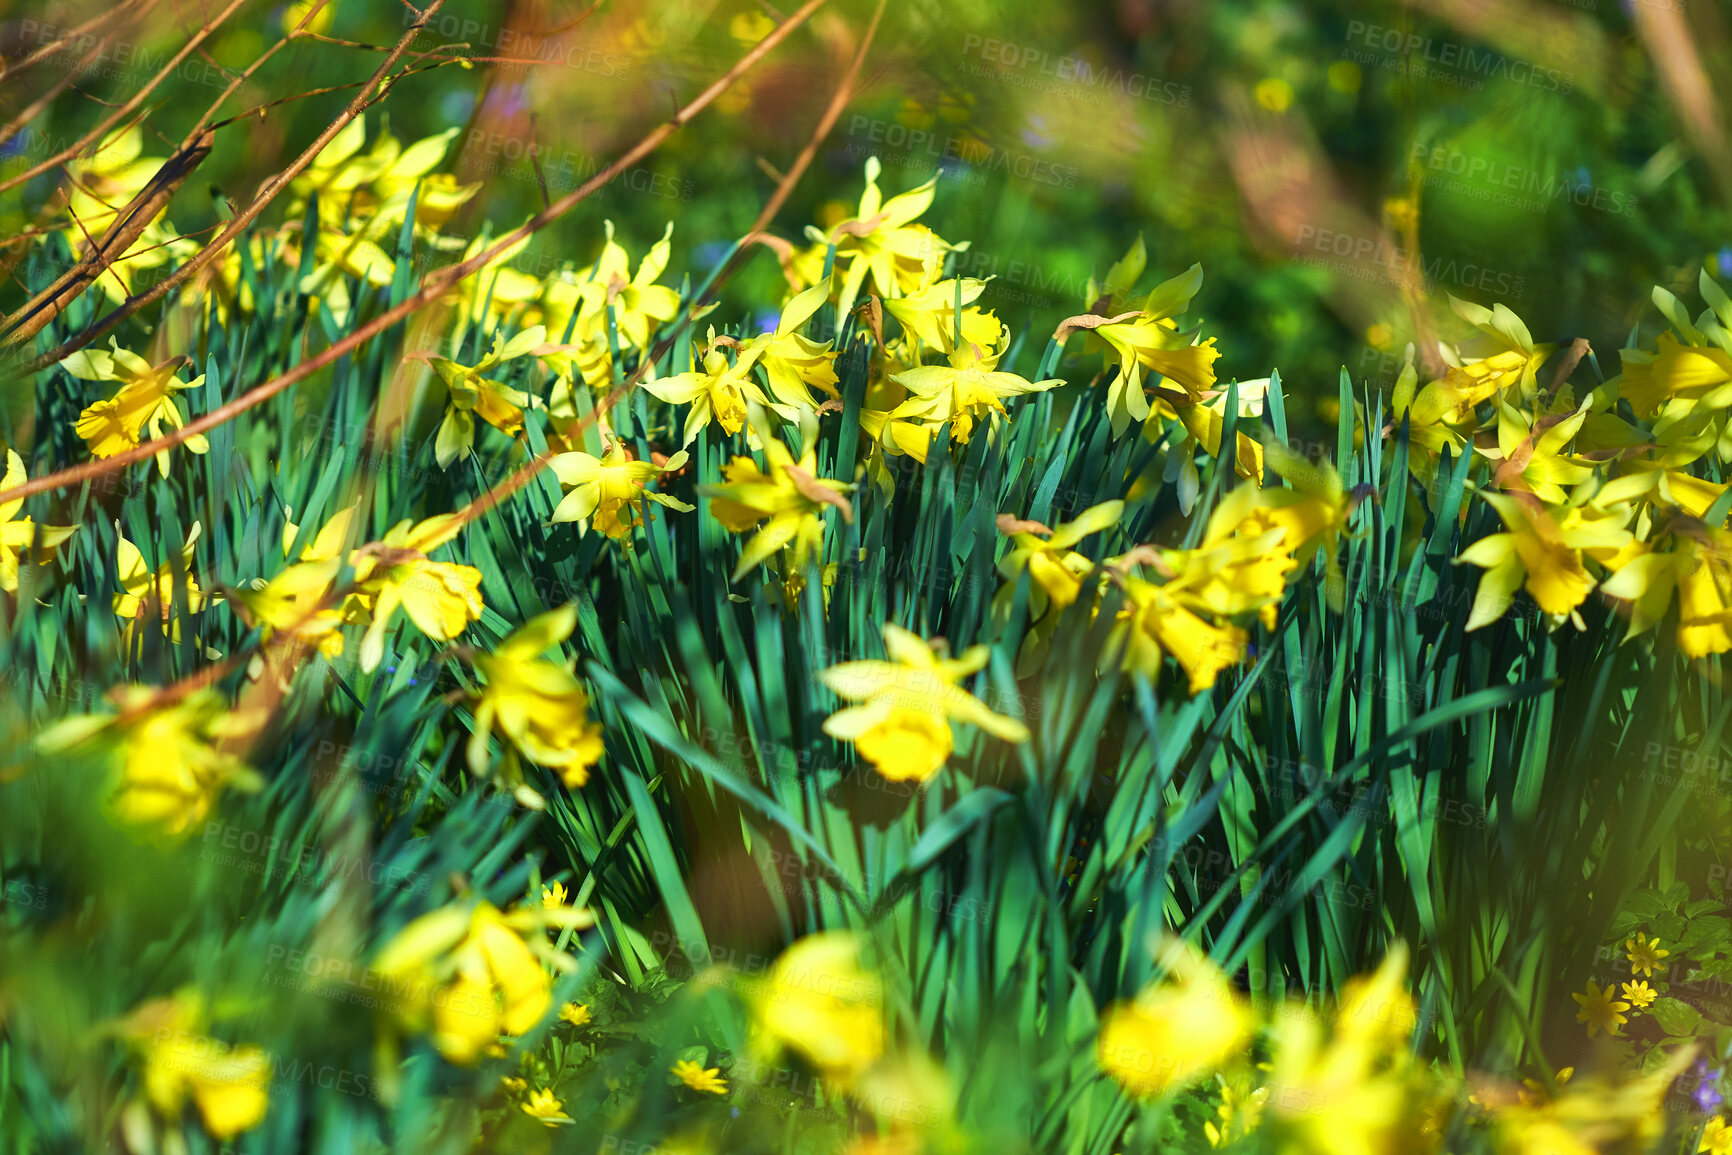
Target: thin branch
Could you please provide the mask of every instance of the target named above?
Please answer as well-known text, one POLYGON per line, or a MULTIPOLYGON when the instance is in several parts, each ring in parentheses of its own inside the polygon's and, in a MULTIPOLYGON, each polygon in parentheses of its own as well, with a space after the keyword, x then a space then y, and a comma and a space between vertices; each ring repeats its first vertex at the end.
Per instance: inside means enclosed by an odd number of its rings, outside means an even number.
MULTIPOLYGON (((129 8, 139 4, 141 0, 124 0, 125 2, 79 25, 20 61, 3 65, 6 78, 12 79, 36 64, 57 54, 72 43, 85 39, 91 30, 99 25, 110 25, 129 8)), ((153 7, 157 0, 142 0, 146 7, 153 7)), ((112 34, 104 37, 102 42, 105 46, 112 34)))
MULTIPOLYGON (((808 0, 789 20, 766 36, 725 74, 665 123, 584 184, 474 256, 451 266, 428 273, 415 293, 317 355, 169 433, 112 456, 83 463, 3 491, 8 502, 71 486, 150 458, 239 415, 329 365, 391 327, 511 249, 518 242, 547 226, 636 164, 713 101, 826 1, 808 0)), ((87 330, 81 341, 38 360, 48 365, 91 340, 99 330, 87 330)))
POLYGON ((136 109, 157 86, 177 69, 185 58, 247 0, 231 0, 227 7, 212 21, 206 23, 160 71, 126 102, 78 141, 60 153, 21 173, 0 182, 0 194, 19 186, 73 158, 90 145, 103 139, 108 130, 136 109))
POLYGON ((0 129, 0 146, 8 141, 50 106, 57 97, 75 82, 82 73, 107 47, 112 38, 106 37, 100 40, 72 67, 68 69, 63 77, 0 129))
POLYGON ((171 274, 142 295, 129 296, 124 303, 34 363, 37 370, 61 360, 117 326, 126 317, 173 291, 221 254, 222 250, 251 223, 290 182, 309 166, 335 135, 366 109, 384 98, 390 87, 383 79, 405 52, 413 39, 445 0, 433 0, 399 42, 395 51, 380 65, 363 90, 293 163, 262 186, 247 208, 236 214, 219 234, 171 274))

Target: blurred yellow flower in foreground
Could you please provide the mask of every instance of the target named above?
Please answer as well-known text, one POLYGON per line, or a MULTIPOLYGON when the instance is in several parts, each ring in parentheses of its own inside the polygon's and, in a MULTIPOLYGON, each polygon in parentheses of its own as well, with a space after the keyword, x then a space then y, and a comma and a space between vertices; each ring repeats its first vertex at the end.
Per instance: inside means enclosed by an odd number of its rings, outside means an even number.
POLYGON ((119 713, 73 716, 47 729, 36 739, 39 750, 54 754, 93 741, 113 759, 107 803, 111 819, 120 825, 177 841, 209 818, 223 789, 258 790, 263 783, 237 753, 225 748, 223 740, 251 736, 262 721, 255 713, 231 711, 224 697, 212 689, 200 689, 177 699, 165 699, 158 688, 126 684, 108 692, 119 713))
POLYGON ((536 1026, 552 1004, 549 968, 567 972, 576 965, 573 957, 553 949, 545 939, 548 928, 582 928, 594 922, 584 909, 523 907, 504 913, 485 901, 471 907, 455 904, 427 913, 404 927, 382 950, 372 966, 395 996, 397 1017, 410 1031, 431 1030, 435 1047, 451 1062, 470 1066, 502 1034, 519 1035, 536 1026))
POLYGON ((849 661, 822 671, 819 676, 825 686, 845 700, 862 703, 839 710, 823 723, 824 733, 853 743, 858 752, 887 779, 926 781, 942 767, 953 749, 952 720, 972 725, 1012 743, 1027 742, 1030 734, 1022 722, 992 712, 987 706, 959 685, 962 679, 983 669, 990 656, 989 646, 971 647, 958 658, 949 658, 947 644, 940 640, 929 642, 889 622, 882 629, 890 661, 849 661))
POLYGON ((827 932, 800 939, 780 956, 764 980, 754 983, 751 999, 755 1028, 754 1045, 766 1059, 784 1047, 803 1055, 826 1080, 843 1089, 850 1085, 882 1055, 886 1046, 882 981, 862 965, 863 938, 851 932, 827 932))
MULTIPOLYGON (((204 1035, 205 1015, 202 999, 194 992, 142 1003, 115 1027, 115 1032, 128 1044, 142 1070, 144 1100, 164 1124, 177 1125, 189 1098, 197 1109, 207 1131, 216 1139, 226 1140, 257 1125, 266 1115, 272 1062, 259 1046, 233 1046, 204 1035)), ((129 1146, 140 1152, 154 1149, 143 1103, 135 1102, 122 1111, 122 1128, 129 1146)))
POLYGON ((602 726, 588 720, 588 696, 572 670, 572 659, 557 664, 540 656, 569 637, 576 624, 576 606, 568 605, 533 618, 498 644, 491 654, 477 653, 472 663, 486 681, 474 710, 474 725, 467 749, 468 766, 478 777, 489 775, 488 735, 497 729, 507 746, 507 756, 497 775, 502 786, 514 788, 523 804, 539 809, 544 800, 523 782, 518 755, 557 771, 568 788, 580 787, 587 781, 589 768, 603 756, 602 726))
POLYGON ((1132 1096, 1143 1098, 1159 1095, 1206 1077, 1237 1054, 1249 1040, 1253 1019, 1249 1006, 1216 967, 1187 944, 1168 946, 1162 958, 1171 978, 1147 987, 1133 1000, 1114 1003, 1103 1014, 1095 1052, 1100 1067, 1132 1096))

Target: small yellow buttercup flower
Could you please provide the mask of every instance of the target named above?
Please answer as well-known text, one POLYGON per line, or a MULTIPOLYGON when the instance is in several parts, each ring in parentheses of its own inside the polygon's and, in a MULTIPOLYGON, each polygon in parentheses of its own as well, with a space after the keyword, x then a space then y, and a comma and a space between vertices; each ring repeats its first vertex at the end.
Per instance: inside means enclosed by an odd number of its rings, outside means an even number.
POLYGON ((1609 983, 1603 990, 1590 980, 1585 994, 1572 993, 1571 997, 1581 1006, 1575 1018, 1587 1026, 1587 1033, 1592 1038, 1601 1028, 1614 1035, 1619 1034, 1618 1027, 1629 1021, 1622 1012, 1630 1010, 1630 1005, 1622 1001, 1614 1001, 1614 994, 1609 983))
POLYGON ((521 1108, 526 1114, 547 1126, 556 1126, 575 1122, 563 1111, 563 1102, 555 1096, 550 1088, 541 1088, 531 1093, 521 1108))
POLYGON ((560 1017, 562 1021, 570 1025, 579 1027, 587 1025, 593 1020, 588 1004, 568 1003, 562 1005, 560 1012, 560 1017))
POLYGON ((723 1095, 727 1094, 727 1085, 718 1068, 705 1069, 697 1062, 689 1060, 680 1060, 669 1069, 684 1085, 696 1091, 723 1095))
POLYGON ((1660 960, 1669 956, 1670 951, 1659 948, 1659 940, 1656 935, 1644 943, 1641 935, 1639 934, 1626 942, 1627 955, 1633 974, 1641 974, 1645 977, 1652 977, 1655 971, 1664 971, 1667 965, 1660 960))
POLYGON ((545 908, 552 909, 561 907, 565 904, 568 897, 568 890, 562 882, 555 881, 542 889, 542 903, 545 908))
POLYGON ((1634 1009, 1639 1010, 1645 1009, 1656 999, 1656 993, 1646 981, 1637 981, 1623 983, 1620 988, 1623 998, 1629 1002, 1634 1009))

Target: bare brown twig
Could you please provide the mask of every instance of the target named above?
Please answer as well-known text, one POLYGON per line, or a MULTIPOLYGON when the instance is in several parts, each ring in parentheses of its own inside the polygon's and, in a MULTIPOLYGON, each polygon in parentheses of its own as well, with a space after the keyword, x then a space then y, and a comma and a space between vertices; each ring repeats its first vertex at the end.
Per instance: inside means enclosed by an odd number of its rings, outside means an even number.
POLYGON ((232 0, 216 18, 203 25, 173 58, 135 94, 78 141, 59 153, 22 172, 0 182, 1 194, 61 165, 104 137, 110 129, 139 107, 150 93, 164 80, 212 33, 247 0, 232 0))

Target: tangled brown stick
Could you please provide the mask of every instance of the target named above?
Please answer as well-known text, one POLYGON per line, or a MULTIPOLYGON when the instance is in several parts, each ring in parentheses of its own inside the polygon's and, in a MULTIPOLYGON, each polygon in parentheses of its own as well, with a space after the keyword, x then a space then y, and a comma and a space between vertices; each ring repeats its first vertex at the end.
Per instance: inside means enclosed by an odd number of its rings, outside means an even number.
MULTIPOLYGON (((231 419, 325 367, 387 330, 512 248, 515 244, 550 224, 609 183, 656 148, 717 97, 826 1, 808 0, 804 5, 743 56, 727 73, 631 149, 579 187, 494 243, 466 260, 428 274, 416 292, 322 352, 177 429, 118 454, 64 469, 4 491, 8 502, 74 485, 152 457, 231 419)), ((772 200, 778 208, 786 194, 772 200)), ((67 347, 61 357, 82 345, 67 347)), ((429 14, 441 1, 435 0, 428 10, 429 14)), ((40 360, 51 363, 54 353, 40 360)), ((87 329, 87 339, 97 334, 87 329)))

